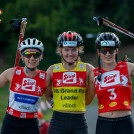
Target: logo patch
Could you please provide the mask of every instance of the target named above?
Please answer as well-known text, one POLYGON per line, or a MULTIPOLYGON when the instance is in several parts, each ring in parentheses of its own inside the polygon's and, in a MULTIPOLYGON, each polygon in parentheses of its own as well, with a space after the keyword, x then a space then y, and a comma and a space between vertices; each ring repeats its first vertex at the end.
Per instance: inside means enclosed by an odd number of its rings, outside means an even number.
POLYGON ((31 91, 35 91, 36 84, 36 80, 29 78, 24 78, 22 84, 22 89, 24 90, 31 91))
POLYGON ((120 83, 120 76, 119 71, 112 71, 104 73, 102 75, 102 82, 101 87, 106 87, 118 84, 120 83))
POLYGON ((84 69, 84 64, 79 64, 79 69, 84 69))
POLYGON ((63 73, 63 83, 76 83, 76 73, 74 72, 65 72, 67 73, 63 73))
POLYGON ((26 113, 21 113, 20 116, 20 118, 26 118, 26 113))
POLYGON ((40 76, 39 77, 43 79, 45 78, 45 74, 44 73, 40 73, 40 76))
POLYGON ((117 102, 112 102, 108 105, 111 107, 113 107, 117 105, 117 102))
POLYGON ((35 104, 38 100, 40 98, 33 96, 26 95, 20 94, 15 94, 15 101, 18 102, 29 104, 35 104))
POLYGON ((60 70, 60 65, 55 65, 55 70, 60 70))
POLYGON ((21 70, 16 70, 16 74, 19 75, 21 74, 21 70))

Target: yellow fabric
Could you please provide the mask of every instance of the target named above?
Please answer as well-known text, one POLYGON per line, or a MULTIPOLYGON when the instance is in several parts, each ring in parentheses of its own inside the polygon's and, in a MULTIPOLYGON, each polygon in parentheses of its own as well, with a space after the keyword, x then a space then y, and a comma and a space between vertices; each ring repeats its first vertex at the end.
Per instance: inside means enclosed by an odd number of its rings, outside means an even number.
POLYGON ((53 91, 53 97, 54 105, 53 110, 58 111, 85 111, 85 99, 86 81, 86 64, 82 62, 78 62, 76 68, 73 70, 69 71, 64 69, 61 63, 55 64, 53 67, 53 86, 54 84, 53 91), (64 82, 64 74, 73 74, 69 76, 72 77, 70 78, 76 77, 76 81, 74 83, 73 80, 70 82, 64 82), (59 80, 61 85, 58 84, 58 82, 59 80))

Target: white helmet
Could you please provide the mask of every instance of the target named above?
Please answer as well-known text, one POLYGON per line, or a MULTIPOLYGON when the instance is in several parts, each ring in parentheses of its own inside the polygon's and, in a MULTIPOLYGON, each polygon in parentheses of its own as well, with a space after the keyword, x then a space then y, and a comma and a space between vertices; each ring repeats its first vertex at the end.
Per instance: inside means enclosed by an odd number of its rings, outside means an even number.
POLYGON ((24 52, 24 50, 29 48, 33 48, 37 49, 41 51, 42 54, 44 50, 44 47, 41 41, 40 41, 35 38, 27 38, 27 39, 21 42, 19 50, 21 54, 23 50, 24 52))

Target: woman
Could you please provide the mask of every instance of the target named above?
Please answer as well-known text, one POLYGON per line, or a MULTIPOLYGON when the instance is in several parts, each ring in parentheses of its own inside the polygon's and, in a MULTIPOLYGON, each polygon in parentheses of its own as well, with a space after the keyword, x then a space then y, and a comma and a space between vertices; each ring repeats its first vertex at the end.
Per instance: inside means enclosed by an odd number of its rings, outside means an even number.
POLYGON ((10 91, 8 107, 6 113, 3 123, 1 131, 1 134, 39 134, 39 128, 37 119, 37 115, 38 105, 41 97, 44 93, 47 96, 49 94, 48 90, 44 90, 50 85, 49 81, 50 77, 43 71, 37 69, 37 67, 39 63, 42 59, 44 48, 42 42, 34 38, 28 38, 21 43, 20 48, 19 48, 22 60, 24 62, 25 66, 26 67, 16 67, 5 70, 0 76, 0 87, 3 87, 6 83, 10 82, 10 91))
MULTIPOLYGON (((134 134, 134 126, 131 115, 131 105, 132 85, 132 78, 130 77, 134 77, 134 65, 133 63, 125 62, 117 62, 117 55, 119 50, 118 50, 120 43, 119 38, 113 33, 107 32, 103 32, 105 33, 101 33, 96 39, 96 42, 95 42, 99 59, 99 67, 95 69, 94 70, 94 83, 98 100, 98 107, 99 107, 97 124, 96 129, 96 134, 134 134), (101 67, 100 57, 102 62, 102 66, 101 67)), ((95 91, 91 91, 94 92, 95 94, 95 91)))
MULTIPOLYGON (((90 74, 90 72, 95 68, 91 65, 86 63, 80 62, 80 57, 78 56, 82 53, 83 49, 82 45, 83 41, 81 36, 77 33, 75 32, 69 31, 67 32, 63 32, 63 33, 59 35, 57 42, 58 46, 58 53, 61 57, 62 63, 55 64, 51 66, 48 68, 47 73, 51 75, 53 87, 53 103, 54 101, 53 110, 53 114, 48 132, 48 134, 88 134, 88 130, 87 125, 85 118, 85 94, 87 91, 86 89, 87 85, 86 81, 90 74)), ((88 80, 88 83, 90 83, 90 80, 88 80)))

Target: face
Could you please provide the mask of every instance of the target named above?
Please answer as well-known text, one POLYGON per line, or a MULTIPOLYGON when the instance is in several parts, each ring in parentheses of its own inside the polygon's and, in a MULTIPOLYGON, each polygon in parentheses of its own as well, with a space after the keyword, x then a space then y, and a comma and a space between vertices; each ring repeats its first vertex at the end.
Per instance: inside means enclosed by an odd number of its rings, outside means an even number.
POLYGON ((30 68, 34 68, 37 67, 38 63, 39 65, 39 61, 40 61, 42 56, 40 51, 36 49, 28 49, 24 50, 21 56, 22 60, 24 61, 26 66, 30 68))
POLYGON ((109 48, 111 47, 107 48, 102 47, 102 49, 101 47, 99 51, 98 49, 98 54, 99 54, 102 60, 103 64, 110 64, 115 62, 115 57, 118 52, 118 49, 112 48, 113 47, 109 48))
POLYGON ((78 55, 78 50, 79 52, 78 47, 64 47, 61 49, 61 53, 63 57, 68 63, 72 63, 73 62, 77 59, 78 55))

